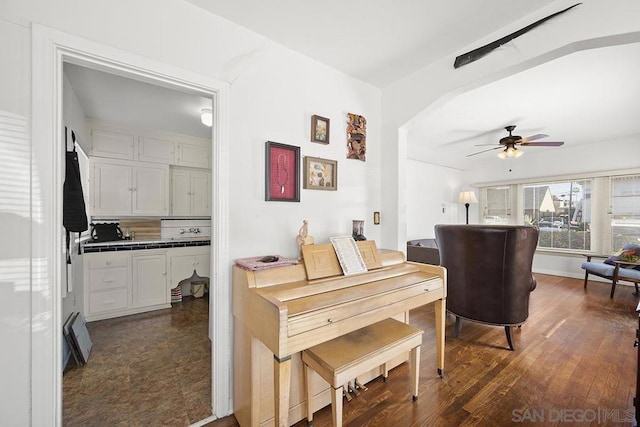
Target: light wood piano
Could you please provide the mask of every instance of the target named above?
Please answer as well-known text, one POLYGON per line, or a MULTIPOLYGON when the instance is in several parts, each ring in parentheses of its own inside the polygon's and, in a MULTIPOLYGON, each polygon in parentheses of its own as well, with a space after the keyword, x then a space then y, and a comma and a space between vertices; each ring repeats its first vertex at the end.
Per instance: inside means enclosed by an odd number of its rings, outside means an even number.
MULTIPOLYGON (((377 249, 373 241, 356 242, 369 271, 344 277, 332 245, 326 244, 303 246, 304 264, 253 271, 247 271, 234 265, 233 280, 234 349, 234 415, 242 427, 275 425, 287 427, 305 417, 305 393, 300 352, 305 349, 390 317, 407 322, 409 310, 430 303, 435 303, 436 344, 437 348, 437 372, 442 375, 444 367, 444 330, 446 287, 446 270, 438 266, 406 262, 402 252, 377 249)), ((330 404, 329 386, 318 377, 314 386, 314 409, 330 404)), ((379 375, 381 371, 373 372, 366 378, 359 379, 361 383, 379 375)))

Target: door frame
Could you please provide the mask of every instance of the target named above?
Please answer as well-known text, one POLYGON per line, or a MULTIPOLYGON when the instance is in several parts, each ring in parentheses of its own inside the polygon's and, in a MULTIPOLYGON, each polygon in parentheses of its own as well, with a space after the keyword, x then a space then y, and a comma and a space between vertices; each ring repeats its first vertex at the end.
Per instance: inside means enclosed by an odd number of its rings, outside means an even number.
POLYGON ((101 44, 35 23, 32 27, 32 99, 31 220, 31 425, 62 425, 62 292, 64 257, 62 218, 63 183, 64 179, 62 104, 63 90, 63 62, 69 62, 172 88, 196 92, 211 97, 215 125, 212 129, 212 194, 211 283, 217 285, 210 288, 209 334, 212 344, 212 411, 215 417, 232 414, 231 388, 232 384, 231 356, 232 340, 230 316, 231 296, 228 242, 229 217, 228 208, 228 165, 229 141, 228 137, 229 83, 101 44))

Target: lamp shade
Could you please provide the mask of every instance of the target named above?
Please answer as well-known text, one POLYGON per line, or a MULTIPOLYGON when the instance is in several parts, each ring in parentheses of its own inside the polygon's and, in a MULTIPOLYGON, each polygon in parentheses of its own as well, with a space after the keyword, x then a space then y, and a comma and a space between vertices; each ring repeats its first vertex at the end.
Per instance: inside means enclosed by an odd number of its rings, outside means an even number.
POLYGON ((201 110, 201 120, 204 125, 211 127, 213 118, 212 117, 212 109, 205 108, 201 110))
POLYGON ((475 191, 464 191, 459 193, 458 199, 458 203, 459 203, 468 204, 466 203, 473 204, 478 203, 478 201, 475 195, 475 191))

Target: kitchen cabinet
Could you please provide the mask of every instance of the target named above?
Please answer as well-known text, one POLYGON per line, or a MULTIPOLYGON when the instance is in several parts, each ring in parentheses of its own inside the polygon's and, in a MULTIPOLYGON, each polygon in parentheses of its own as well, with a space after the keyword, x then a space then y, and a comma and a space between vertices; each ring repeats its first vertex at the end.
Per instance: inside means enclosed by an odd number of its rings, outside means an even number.
POLYGON ((146 163, 96 159, 92 159, 91 180, 92 215, 167 215, 169 211, 169 168, 165 165, 156 165, 146 163))
POLYGON ((118 159, 126 159, 133 160, 134 156, 134 144, 135 138, 133 134, 102 129, 92 129, 92 144, 91 155, 94 156, 118 159))
POLYGON ((137 150, 137 156, 136 160, 143 162, 159 163, 168 165, 174 163, 174 151, 175 145, 173 141, 145 136, 138 137, 137 150))
POLYGON ((210 168, 210 157, 211 149, 210 145, 182 143, 178 142, 176 145, 177 150, 175 162, 174 164, 180 166, 203 168, 210 168))
MULTIPOLYGON (((195 269, 198 276, 203 277, 210 277, 210 246, 196 246, 198 247, 177 248, 169 249, 168 255, 169 283, 169 289, 175 288, 181 280, 191 277, 195 269)), ((182 295, 190 295, 190 287, 187 286, 182 289, 182 295)))
POLYGON ((160 304, 167 304, 170 300, 170 293, 167 284, 167 267, 165 254, 147 253, 140 255, 132 253, 132 307, 145 307, 160 304))
POLYGON ((170 307, 170 292, 167 279, 167 249, 87 253, 83 255, 84 318, 88 321, 99 320, 133 314, 170 307))
POLYGON ((84 254, 84 296, 85 318, 90 321, 99 318, 112 317, 114 313, 124 313, 130 307, 131 259, 129 252, 125 254, 113 253, 84 254))
POLYGON ((211 173, 199 170, 194 170, 175 168, 171 172, 171 213, 176 216, 185 215, 207 216, 211 214, 211 173))

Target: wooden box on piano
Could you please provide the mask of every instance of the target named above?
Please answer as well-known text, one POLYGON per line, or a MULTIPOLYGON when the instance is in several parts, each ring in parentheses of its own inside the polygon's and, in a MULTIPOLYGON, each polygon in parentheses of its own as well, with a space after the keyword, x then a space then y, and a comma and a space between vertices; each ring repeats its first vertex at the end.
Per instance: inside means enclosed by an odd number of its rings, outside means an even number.
MULTIPOLYGON (((339 275, 309 280, 308 276, 317 277, 305 264, 254 271, 248 271, 235 266, 233 273, 234 361, 234 415, 242 427, 279 425, 288 426, 304 418, 306 413, 304 381, 300 352, 305 349, 390 317, 407 322, 409 310, 432 302, 436 304, 436 343, 438 350, 438 372, 444 367, 444 318, 446 291, 446 273, 443 267, 405 262, 403 252, 377 250, 373 241, 357 242, 369 272, 347 276, 339 275)), ((314 385, 314 408, 321 408, 330 403, 329 385, 317 376, 314 385)), ((310 245, 309 250, 325 251, 332 257, 336 256, 330 245, 310 245)), ((377 369, 358 379, 365 382, 380 375, 381 371, 377 369)), ((311 256, 305 254, 306 264, 312 263, 311 256)))

